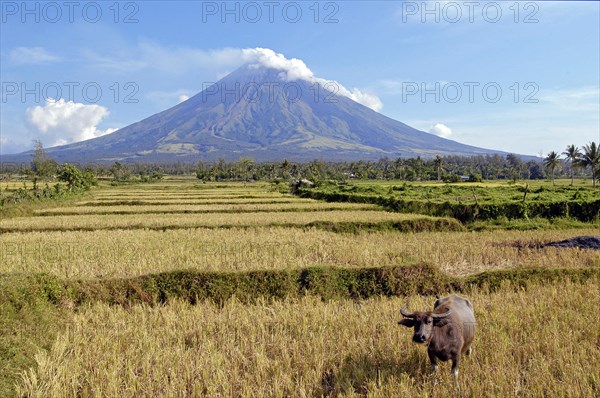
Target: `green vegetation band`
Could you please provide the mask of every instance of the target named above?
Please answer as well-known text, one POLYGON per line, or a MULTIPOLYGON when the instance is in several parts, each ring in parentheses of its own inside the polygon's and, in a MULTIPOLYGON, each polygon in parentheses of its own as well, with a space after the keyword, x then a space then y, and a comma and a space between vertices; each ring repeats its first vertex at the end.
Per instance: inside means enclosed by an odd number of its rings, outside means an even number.
POLYGON ((210 272, 182 271, 154 274, 134 278, 67 281, 45 274, 37 274, 29 276, 7 275, 0 277, 0 286, 6 287, 0 295, 0 303, 14 307, 21 306, 23 302, 46 301, 58 305, 79 305, 83 303, 99 301, 117 305, 130 305, 138 303, 159 304, 177 298, 193 303, 206 300, 222 303, 234 297, 244 302, 252 302, 260 298, 274 298, 297 297, 307 294, 315 295, 327 299, 364 299, 375 296, 401 296, 419 294, 432 295, 455 291, 468 291, 473 288, 484 288, 492 291, 507 283, 519 288, 534 283, 545 283, 567 280, 582 282, 594 278, 600 278, 600 268, 565 269, 535 268, 490 271, 466 277, 451 277, 429 263, 416 265, 361 268, 344 268, 317 266, 294 270, 278 270, 239 272, 210 272))
POLYGON ((590 222, 600 218, 600 199, 589 201, 580 201, 576 200, 570 201, 510 203, 476 204, 453 203, 449 202, 439 203, 420 200, 406 200, 378 195, 367 195, 337 192, 327 192, 300 188, 297 193, 300 197, 333 202, 340 202, 376 204, 391 210, 403 213, 414 213, 442 217, 452 217, 464 223, 470 223, 477 220, 497 219, 503 217, 510 219, 518 219, 532 217, 551 218, 568 217, 585 222, 590 222))

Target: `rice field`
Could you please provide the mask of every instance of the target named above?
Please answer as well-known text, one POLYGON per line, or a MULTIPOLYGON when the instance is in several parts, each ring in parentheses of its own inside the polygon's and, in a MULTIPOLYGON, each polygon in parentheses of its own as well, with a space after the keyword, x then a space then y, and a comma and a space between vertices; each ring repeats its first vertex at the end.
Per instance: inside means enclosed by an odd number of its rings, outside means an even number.
POLYGON ((93 206, 97 207, 120 206, 126 205, 145 206, 151 205, 155 206, 194 205, 232 205, 236 204, 240 205, 245 204, 291 204, 314 203, 314 200, 308 199, 294 199, 273 197, 275 198, 229 198, 205 199, 201 201, 186 199, 174 199, 142 200, 138 199, 120 200, 105 200, 83 201, 75 203, 76 206, 93 206))
MULTIPOLYGON (((404 298, 324 302, 311 296, 302 299, 246 305, 232 300, 221 308, 209 303, 194 305, 180 302, 158 307, 138 306, 128 309, 100 304, 84 308, 76 314, 48 352, 40 352, 36 357, 37 366, 22 375, 18 388, 20 396, 35 397, 157 397, 325 397, 447 397, 456 396, 448 363, 441 365, 437 378, 430 375, 425 347, 410 342, 412 332, 398 325, 399 308, 408 302, 404 298)), ((597 326, 597 311, 600 306, 600 284, 590 282, 584 285, 544 286, 525 291, 475 292, 471 295, 478 323, 473 355, 462 360, 460 373, 461 397, 595 397, 600 391, 599 354, 600 332, 597 326)), ((409 297, 411 308, 429 308, 436 297, 409 297)))
POLYGON ((433 220, 435 217, 407 214, 401 214, 381 211, 377 212, 366 210, 342 210, 333 212, 276 212, 272 211, 245 213, 170 214, 166 213, 153 214, 151 218, 147 215, 136 213, 132 214, 80 215, 70 215, 51 217, 25 217, 2 220, 0 224, 0 232, 57 231, 84 230, 91 231, 99 230, 136 229, 179 229, 209 227, 229 228, 235 226, 251 226, 304 225, 315 222, 370 222, 399 221, 415 219, 433 220))
POLYGON ((529 241, 560 240, 581 234, 595 234, 596 230, 536 231, 455 232, 397 233, 379 232, 356 234, 341 234, 312 228, 307 230, 281 227, 258 227, 222 229, 193 228, 161 231, 130 229, 113 230, 6 233, 0 237, 0 273, 22 272, 31 273, 42 272, 65 278, 131 277, 158 272, 182 270, 215 271, 240 271, 300 268, 318 265, 345 267, 387 266, 422 261, 433 263, 451 275, 466 275, 488 270, 522 267, 600 267, 600 258, 595 252, 587 250, 521 249, 510 245, 517 240, 529 241))
MULTIPOLYGON (((35 397, 383 397, 396 396, 433 397, 456 396, 446 363, 437 379, 429 374, 426 350, 411 343, 409 331, 397 325, 399 307, 430 308, 434 296, 376 297, 361 301, 325 300, 310 295, 299 298, 243 303, 234 299, 219 305, 209 302, 192 304, 178 300, 159 305, 110 306, 100 301, 65 307, 50 305, 52 316, 59 330, 43 348, 39 342, 44 333, 36 328, 37 309, 15 309, 14 325, 27 324, 18 332, 1 328, 0 352, 26 352, 20 366, 10 355, 6 367, 0 364, 0 395, 35 397), (3 348, 3 339, 23 341, 19 346, 3 348)), ((201 184, 193 180, 167 180, 156 183, 125 186, 102 186, 81 199, 35 209, 29 216, 0 219, 0 277, 19 275, 50 275, 66 281, 117 279, 184 270, 242 272, 262 270, 293 270, 316 266, 354 269, 431 263, 450 276, 466 276, 486 271, 537 268, 600 268, 600 258, 594 250, 526 248, 523 243, 542 243, 583 235, 600 235, 598 228, 516 231, 502 230, 470 232, 466 230, 410 232, 390 229, 341 231, 319 227, 325 225, 442 222, 438 217, 388 212, 374 205, 320 202, 273 191, 269 184, 201 184)), ((600 331, 596 321, 600 300, 600 281, 593 279, 581 283, 535 284, 518 289, 508 283, 496 292, 474 289, 468 296, 475 304, 479 327, 474 356, 461 363, 461 396, 590 397, 600 396, 600 331)))
POLYGON ((267 193, 263 194, 232 194, 192 195, 172 194, 150 195, 143 193, 144 194, 137 195, 125 194, 117 196, 99 196, 95 199, 99 202, 104 201, 109 202, 127 200, 149 200, 187 201, 203 201, 216 200, 225 201, 230 200, 239 201, 251 199, 267 201, 270 199, 293 199, 286 195, 271 194, 267 193))

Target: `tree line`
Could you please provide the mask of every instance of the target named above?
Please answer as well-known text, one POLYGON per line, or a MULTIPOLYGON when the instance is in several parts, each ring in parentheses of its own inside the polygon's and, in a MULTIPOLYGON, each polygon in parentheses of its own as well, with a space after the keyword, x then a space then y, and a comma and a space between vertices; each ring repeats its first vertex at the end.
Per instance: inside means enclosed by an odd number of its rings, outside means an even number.
POLYGON ((600 173, 600 152, 596 143, 592 142, 580 148, 570 144, 563 153, 564 160, 554 150, 544 158, 524 161, 520 156, 514 154, 500 155, 482 155, 469 157, 459 156, 437 156, 433 159, 411 158, 401 158, 391 159, 384 157, 376 161, 336 162, 327 162, 320 160, 314 160, 310 162, 292 162, 288 161, 257 163, 250 158, 241 158, 236 162, 227 162, 222 159, 217 162, 210 163, 199 161, 196 166, 195 172, 198 179, 205 181, 250 180, 268 180, 267 181, 305 178, 313 181, 326 180, 368 179, 379 179, 415 181, 441 181, 448 182, 494 180, 532 180, 550 178, 554 182, 554 178, 570 176, 572 185, 575 176, 592 177, 594 187, 600 173))
MULTIPOLYGON (((549 178, 553 181, 561 177, 571 177, 572 183, 575 177, 592 177, 594 187, 600 173, 600 152, 597 143, 591 142, 582 148, 570 144, 560 156, 556 151, 550 152, 546 157, 526 160, 515 154, 500 155, 458 156, 437 156, 431 159, 399 157, 395 159, 383 157, 376 161, 330 162, 319 160, 307 162, 296 162, 285 160, 278 162, 257 162, 250 158, 241 158, 236 161, 219 160, 213 163, 200 160, 196 163, 134 163, 116 162, 112 164, 72 165, 89 178, 109 179, 116 183, 149 182, 160 180, 165 175, 195 175, 200 181, 282 181, 305 178, 312 181, 329 180, 343 181, 353 179, 389 179, 411 181, 441 181, 448 182, 494 180, 532 180, 549 178)), ((39 181, 47 181, 63 177, 65 165, 60 166, 45 154, 40 142, 36 142, 33 161, 28 165, 10 166, 2 165, 2 174, 25 174, 31 177, 35 187, 39 181)))

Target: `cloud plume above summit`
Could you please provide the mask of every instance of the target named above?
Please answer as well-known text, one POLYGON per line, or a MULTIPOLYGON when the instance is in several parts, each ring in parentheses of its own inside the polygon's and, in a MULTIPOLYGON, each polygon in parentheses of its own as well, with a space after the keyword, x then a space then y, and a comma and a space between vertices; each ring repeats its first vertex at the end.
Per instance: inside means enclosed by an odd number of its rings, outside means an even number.
POLYGON ((256 66, 261 66, 282 71, 283 75, 282 77, 287 81, 300 80, 306 80, 311 81, 315 78, 312 72, 302 60, 296 58, 288 59, 282 54, 274 52, 273 50, 265 48, 248 48, 242 50, 242 58, 244 62, 256 66))
POLYGON ((335 87, 337 95, 342 95, 351 99, 378 112, 383 108, 383 104, 377 95, 362 91, 358 88, 348 89, 336 81, 315 77, 313 73, 302 60, 295 58, 288 59, 284 55, 267 48, 249 48, 241 50, 242 54, 242 59, 244 62, 257 67, 261 66, 275 69, 281 71, 281 78, 286 81, 303 80, 313 83, 319 83, 325 87, 335 87))

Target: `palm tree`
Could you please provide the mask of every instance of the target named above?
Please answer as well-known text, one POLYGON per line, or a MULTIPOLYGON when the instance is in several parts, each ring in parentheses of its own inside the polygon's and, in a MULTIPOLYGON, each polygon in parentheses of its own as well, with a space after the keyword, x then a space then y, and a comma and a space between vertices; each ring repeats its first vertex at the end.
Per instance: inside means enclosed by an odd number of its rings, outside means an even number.
POLYGON ((578 163, 581 156, 581 153, 578 147, 574 145, 570 145, 566 147, 566 150, 562 154, 564 155, 566 160, 569 161, 570 165, 571 181, 571 187, 574 183, 574 176, 573 169, 578 166, 578 163))
POLYGON ((436 168, 437 172, 437 180, 440 181, 441 179, 441 171, 443 163, 443 158, 438 155, 437 154, 434 160, 434 164, 436 168))
POLYGON ((591 167, 593 183, 593 187, 595 188, 596 176, 600 171, 600 152, 598 146, 595 142, 591 142, 591 143, 583 147, 583 151, 579 159, 579 164, 583 167, 591 167))
POLYGON ((551 151, 544 160, 544 166, 548 169, 549 169, 551 173, 551 177, 553 185, 554 187, 554 176, 555 170, 559 167, 560 163, 560 158, 558 154, 554 151, 551 151))
POLYGON ((254 160, 252 158, 242 157, 241 157, 238 162, 243 178, 244 182, 244 186, 245 188, 248 180, 248 174, 250 170, 254 164, 254 160))
POLYGON ((281 163, 282 177, 282 178, 287 179, 289 176, 290 167, 291 167, 290 163, 287 159, 283 159, 285 160, 281 163))

